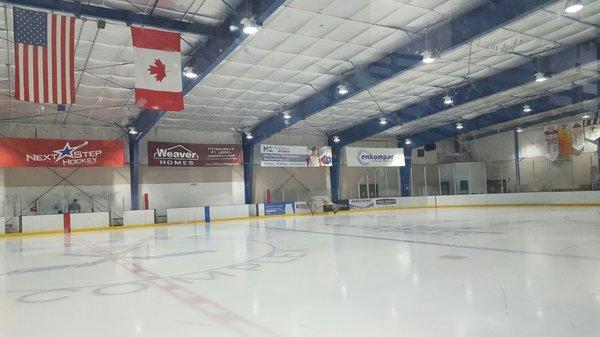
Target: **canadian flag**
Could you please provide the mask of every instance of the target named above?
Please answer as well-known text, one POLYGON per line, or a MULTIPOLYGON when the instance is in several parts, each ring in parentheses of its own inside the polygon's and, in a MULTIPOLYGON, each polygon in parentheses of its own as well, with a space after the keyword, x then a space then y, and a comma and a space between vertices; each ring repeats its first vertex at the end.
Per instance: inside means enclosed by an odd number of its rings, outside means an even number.
POLYGON ((178 33, 135 27, 131 27, 135 59, 135 99, 137 108, 167 111, 183 111, 182 75, 181 70, 180 33, 178 33))

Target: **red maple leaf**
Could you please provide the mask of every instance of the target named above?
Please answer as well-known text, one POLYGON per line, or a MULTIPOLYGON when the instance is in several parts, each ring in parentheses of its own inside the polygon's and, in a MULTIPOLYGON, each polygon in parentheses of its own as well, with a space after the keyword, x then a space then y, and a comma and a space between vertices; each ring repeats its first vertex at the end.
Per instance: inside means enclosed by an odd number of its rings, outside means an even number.
POLYGON ((166 67, 164 63, 159 59, 155 59, 153 65, 151 64, 147 70, 151 73, 150 74, 154 75, 155 79, 160 82, 167 76, 166 73, 166 67))

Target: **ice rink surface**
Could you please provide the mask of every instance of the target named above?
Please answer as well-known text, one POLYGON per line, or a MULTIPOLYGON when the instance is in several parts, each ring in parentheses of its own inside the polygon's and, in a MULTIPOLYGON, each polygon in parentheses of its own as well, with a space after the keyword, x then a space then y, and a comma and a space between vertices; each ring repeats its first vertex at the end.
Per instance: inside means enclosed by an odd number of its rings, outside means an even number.
POLYGON ((600 329, 600 208, 477 208, 464 209, 392 211, 178 226, 0 239, 0 337, 71 337, 304 336, 517 337, 598 337, 600 329))

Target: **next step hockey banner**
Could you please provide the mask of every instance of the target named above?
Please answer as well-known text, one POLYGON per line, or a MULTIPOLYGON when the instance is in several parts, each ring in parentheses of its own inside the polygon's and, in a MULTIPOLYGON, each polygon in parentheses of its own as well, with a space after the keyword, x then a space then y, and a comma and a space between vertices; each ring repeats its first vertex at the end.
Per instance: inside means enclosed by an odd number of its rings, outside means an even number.
POLYGON ((242 165, 241 145, 237 144, 195 144, 183 143, 161 142, 154 142, 150 141, 148 144, 148 166, 155 166, 178 167, 206 167, 229 166, 237 166, 242 165))
POLYGON ((47 139, 33 139, 0 137, 0 167, 121 167, 125 165, 124 156, 124 144, 122 140, 69 140, 47 139))

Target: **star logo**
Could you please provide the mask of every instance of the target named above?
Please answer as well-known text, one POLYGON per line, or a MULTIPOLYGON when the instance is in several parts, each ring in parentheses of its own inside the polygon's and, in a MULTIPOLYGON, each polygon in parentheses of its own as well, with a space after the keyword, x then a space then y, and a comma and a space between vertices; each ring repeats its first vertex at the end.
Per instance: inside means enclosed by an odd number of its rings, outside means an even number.
POLYGON ((56 158, 55 163, 64 158, 74 158, 74 156, 73 155, 75 151, 84 146, 87 145, 87 141, 75 147, 71 147, 71 146, 68 141, 63 148, 59 150, 54 150, 53 152, 58 155, 57 160, 56 158))

